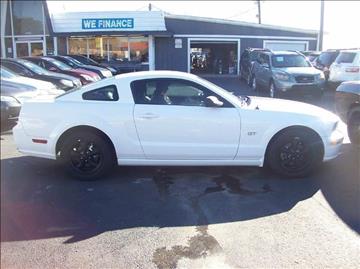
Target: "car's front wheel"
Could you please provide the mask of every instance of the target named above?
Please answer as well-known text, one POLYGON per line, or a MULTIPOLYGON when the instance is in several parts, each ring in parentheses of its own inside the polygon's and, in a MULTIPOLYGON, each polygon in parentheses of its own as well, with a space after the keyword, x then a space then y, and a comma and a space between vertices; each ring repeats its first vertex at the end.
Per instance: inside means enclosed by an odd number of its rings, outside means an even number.
POLYGON ((75 132, 66 137, 62 146, 60 156, 60 160, 69 175, 82 180, 92 180, 99 179, 107 175, 112 169, 114 167, 116 158, 112 147, 109 142, 105 140, 102 136, 94 132, 75 132))
POLYGON ((277 94, 274 82, 272 80, 269 85, 269 97, 274 98, 278 97, 277 96, 277 94))
POLYGON ((356 145, 360 145, 360 111, 352 114, 351 118, 349 119, 347 127, 348 131, 348 135, 351 142, 352 143, 356 145))
POLYGON ((256 79, 254 75, 250 76, 250 78, 249 85, 253 91, 257 91, 258 87, 256 79))
POLYGON ((323 145, 320 137, 313 131, 303 128, 294 127, 284 131, 272 139, 266 153, 266 165, 270 167, 275 172, 286 177, 304 177, 310 173, 321 164, 323 157, 323 145))

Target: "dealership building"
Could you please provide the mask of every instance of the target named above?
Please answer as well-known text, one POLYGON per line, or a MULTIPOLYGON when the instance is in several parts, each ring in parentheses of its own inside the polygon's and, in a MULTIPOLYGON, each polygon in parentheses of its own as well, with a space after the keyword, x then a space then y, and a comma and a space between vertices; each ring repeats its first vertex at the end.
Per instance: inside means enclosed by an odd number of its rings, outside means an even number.
POLYGON ((237 75, 239 71, 240 56, 243 50, 248 47, 265 48, 276 50, 317 50, 318 32, 316 31, 227 20, 175 15, 171 15, 161 11, 124 11, 72 12, 60 13, 50 9, 45 1, 1 1, 1 58, 23 57, 31 55, 48 55, 81 54, 101 62, 114 62, 125 66, 131 64, 138 70, 175 70, 200 74, 225 75, 237 75))

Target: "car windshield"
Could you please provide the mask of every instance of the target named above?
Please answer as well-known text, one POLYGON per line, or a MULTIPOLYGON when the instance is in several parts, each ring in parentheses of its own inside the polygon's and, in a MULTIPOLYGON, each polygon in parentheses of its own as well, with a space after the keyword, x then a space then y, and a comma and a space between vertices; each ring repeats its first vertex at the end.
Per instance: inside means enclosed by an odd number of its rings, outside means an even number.
POLYGON ((72 62, 78 65, 82 65, 82 63, 76 59, 70 57, 66 57, 67 60, 72 62))
POLYGON ((37 74, 41 75, 45 75, 50 73, 45 69, 31 62, 23 60, 24 61, 20 61, 18 62, 22 64, 37 74))
POLYGON ((66 70, 70 70, 73 68, 68 65, 60 61, 52 59, 49 60, 49 61, 56 66, 61 70, 66 71, 66 70))
POLYGON ((304 56, 300 55, 273 55, 271 59, 272 63, 272 66, 277 68, 290 67, 309 67, 311 66, 304 56))
POLYGON ((1 71, 1 78, 8 78, 10 79, 18 77, 17 75, 13 73, 6 69, 2 68, 0 69, 1 71))
POLYGON ((356 53, 354 52, 341 52, 337 58, 336 59, 336 63, 353 63, 354 59, 356 55, 356 53))
POLYGON ((321 53, 317 60, 320 64, 325 65, 330 65, 335 59, 337 55, 336 52, 324 52, 322 53, 321 53))

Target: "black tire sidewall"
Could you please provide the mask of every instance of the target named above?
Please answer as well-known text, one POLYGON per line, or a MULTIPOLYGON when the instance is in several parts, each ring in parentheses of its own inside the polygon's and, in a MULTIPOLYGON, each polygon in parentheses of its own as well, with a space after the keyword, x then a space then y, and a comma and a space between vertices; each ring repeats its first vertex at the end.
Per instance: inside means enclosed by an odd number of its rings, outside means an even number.
POLYGON ((352 144, 359 145, 360 145, 360 141, 359 134, 356 134, 354 130, 355 129, 357 129, 360 124, 360 112, 355 112, 350 118, 347 125, 348 133, 349 138, 352 144))
POLYGON ((322 163, 323 155, 323 150, 321 138, 314 133, 300 128, 293 128, 295 129, 290 129, 283 132, 273 140, 269 146, 266 157, 266 166, 267 166, 276 173, 283 176, 291 178, 295 178, 304 177, 308 175, 312 172, 322 163), (309 156, 311 159, 308 166, 304 169, 300 171, 292 172, 284 169, 280 164, 280 151, 282 146, 283 146, 295 136, 299 136, 307 145, 309 149, 309 156))
POLYGON ((77 179, 87 181, 95 180, 100 179, 104 177, 110 173, 115 164, 116 159, 112 148, 106 140, 99 135, 95 133, 91 132, 75 132, 77 133, 70 134, 65 140, 61 148, 61 153, 60 158, 61 164, 64 168, 68 175, 77 179), (71 163, 70 154, 71 149, 75 141, 80 138, 93 141, 96 145, 101 154, 101 156, 103 159, 100 167, 95 171, 91 173, 83 173, 73 167, 71 163))

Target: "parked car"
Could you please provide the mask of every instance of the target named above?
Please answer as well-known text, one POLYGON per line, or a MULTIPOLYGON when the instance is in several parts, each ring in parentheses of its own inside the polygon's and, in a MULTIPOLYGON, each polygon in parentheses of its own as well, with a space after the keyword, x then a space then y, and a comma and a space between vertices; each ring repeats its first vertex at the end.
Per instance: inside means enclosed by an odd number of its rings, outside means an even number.
POLYGON ((304 55, 295 51, 262 51, 264 52, 259 52, 257 61, 255 61, 252 70, 251 86, 255 90, 258 88, 263 87, 267 90, 267 94, 271 97, 299 97, 310 96, 313 98, 317 99, 322 96, 324 88, 324 76, 323 72, 318 70, 311 65, 304 55))
POLYGON ((350 81, 348 82, 344 82, 339 85, 336 90, 335 100, 336 108, 337 113, 344 122, 347 123, 348 135, 352 143, 360 145, 360 81, 350 81))
POLYGON ((116 75, 117 73, 116 69, 113 68, 105 64, 101 64, 97 62, 92 59, 82 55, 65 55, 70 57, 74 59, 75 59, 85 65, 89 65, 101 67, 105 68, 111 71, 112 75, 116 75))
POLYGON ((3 66, 15 73, 22 76, 50 82, 56 85, 59 89, 67 91, 77 87, 81 86, 81 81, 71 76, 57 73, 53 72, 49 72, 49 71, 29 61, 22 59, 1 59, 1 66, 3 66))
POLYGON ((234 165, 261 166, 265 164, 278 173, 290 177, 301 177, 307 175, 325 161, 335 158, 339 153, 343 138, 342 134, 338 129, 339 117, 324 109, 304 103, 285 100, 256 97, 236 96, 217 86, 192 74, 172 71, 146 71, 119 75, 81 88, 47 101, 33 101, 25 103, 20 113, 19 124, 13 129, 14 137, 17 147, 23 153, 40 157, 59 160, 71 175, 84 179, 100 178, 112 170, 114 164, 125 165, 234 165))
POLYGON ((339 54, 340 52, 340 50, 327 50, 322 52, 321 53, 317 58, 316 58, 314 66, 318 69, 324 72, 326 82, 327 80, 328 82, 330 71, 330 67, 331 65, 335 60, 339 54))
POLYGON ((9 71, 2 67, 1 68, 1 124, 7 124, 12 121, 17 120, 22 103, 40 95, 52 95, 56 96, 65 92, 57 89, 52 83, 41 81, 29 78, 22 77, 15 75, 9 71))
POLYGON ((258 53, 262 51, 268 51, 270 50, 259 48, 249 48, 245 49, 241 56, 240 61, 240 77, 246 81, 248 85, 250 85, 252 76, 252 68, 254 63, 258 57, 258 53))
POLYGON ((107 78, 112 76, 112 73, 107 69, 103 67, 94 66, 90 65, 85 65, 80 62, 77 60, 69 56, 49 56, 52 58, 62 62, 70 66, 75 69, 83 69, 92 72, 96 73, 99 77, 99 79, 102 78, 107 78))
POLYGON ((7 83, 15 83, 26 88, 36 90, 41 94, 50 94, 59 95, 64 93, 66 91, 58 89, 53 83, 36 79, 20 76, 15 73, 12 72, 4 67, 0 67, 1 75, 1 84, 2 86, 6 84, 7 83))
POLYGON ((341 51, 337 57, 334 62, 330 67, 330 71, 329 82, 335 84, 339 84, 345 81, 360 81, 360 49, 355 50, 349 50, 341 51))
POLYGON ((80 81, 80 85, 86 85, 86 84, 94 82, 100 79, 95 73, 82 69, 75 69, 67 65, 62 62, 52 58, 48 57, 27 57, 26 59, 49 71, 64 74, 69 75, 76 78, 80 81))

